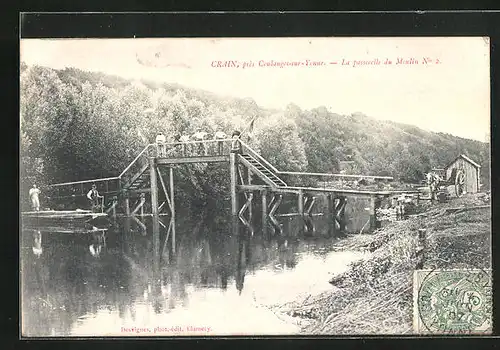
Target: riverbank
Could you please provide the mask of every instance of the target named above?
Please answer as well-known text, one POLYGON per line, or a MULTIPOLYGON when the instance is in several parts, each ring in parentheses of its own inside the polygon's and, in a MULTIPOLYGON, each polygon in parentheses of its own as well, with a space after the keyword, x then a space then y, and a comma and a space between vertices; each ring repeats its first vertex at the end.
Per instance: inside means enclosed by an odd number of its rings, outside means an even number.
POLYGON ((418 242, 418 229, 427 229, 427 245, 423 269, 472 267, 479 268, 491 268, 491 219, 490 208, 480 193, 452 199, 448 203, 440 204, 421 203, 420 212, 406 220, 390 223, 373 234, 353 235, 335 245, 335 249, 368 252, 367 257, 350 264, 347 271, 331 278, 332 290, 300 300, 271 307, 274 312, 288 318, 292 317, 299 326, 302 334, 412 334, 413 301, 412 280, 419 258, 416 253, 418 242))

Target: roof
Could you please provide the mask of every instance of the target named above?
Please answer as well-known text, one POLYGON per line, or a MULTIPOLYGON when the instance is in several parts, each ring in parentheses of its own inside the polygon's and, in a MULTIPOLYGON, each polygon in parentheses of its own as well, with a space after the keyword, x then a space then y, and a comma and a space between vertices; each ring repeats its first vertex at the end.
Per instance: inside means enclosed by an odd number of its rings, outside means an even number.
POLYGON ((468 162, 477 168, 481 168, 481 166, 466 156, 467 155, 461 154, 446 166, 445 169, 447 169, 448 168, 460 158, 461 158, 468 162))

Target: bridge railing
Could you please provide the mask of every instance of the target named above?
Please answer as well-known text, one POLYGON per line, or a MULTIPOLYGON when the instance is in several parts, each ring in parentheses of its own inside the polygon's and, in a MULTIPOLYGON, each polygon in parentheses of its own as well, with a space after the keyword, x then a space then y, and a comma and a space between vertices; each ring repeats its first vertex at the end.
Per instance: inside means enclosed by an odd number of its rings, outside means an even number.
MULTIPOLYGON (((93 184, 95 184, 100 194, 107 195, 116 194, 133 179, 135 175, 148 165, 148 157, 158 157, 158 152, 157 145, 152 143, 147 145, 129 164, 118 176, 112 177, 53 184, 48 186, 49 190, 49 197, 54 198, 72 198, 85 197, 93 184)), ((196 157, 225 155, 229 154, 231 147, 231 139, 214 139, 210 140, 165 143, 166 153, 166 157, 196 157)))
POLYGON ((105 195, 106 204, 111 195, 118 194, 120 191, 124 182, 128 179, 128 176, 136 170, 138 166, 144 162, 144 156, 151 150, 152 146, 151 144, 143 149, 139 154, 125 169, 119 176, 69 182, 53 184, 48 186, 48 199, 75 199, 77 202, 81 199, 85 197, 92 187, 94 183, 100 195, 105 195))
POLYGON ((393 181, 394 177, 388 176, 362 175, 341 174, 335 173, 294 172, 292 171, 280 171, 275 167, 261 155, 244 142, 240 141, 242 148, 242 152, 250 154, 251 156, 255 158, 290 185, 298 185, 313 186, 311 185, 327 188, 332 187, 334 182, 341 187, 349 186, 351 184, 355 181, 365 180, 370 182, 377 181, 393 181))
POLYGON ((126 187, 129 183, 140 170, 145 168, 148 164, 148 158, 155 156, 156 149, 154 144, 148 144, 130 163, 121 173, 118 177, 120 180, 121 188, 126 187))
POLYGON ((87 194, 91 189, 94 183, 100 195, 104 195, 106 199, 110 195, 118 192, 120 188, 120 177, 109 177, 107 178, 101 178, 95 179, 54 184, 48 186, 47 193, 48 191, 47 197, 49 200, 62 199, 71 199, 75 200, 75 204, 81 204, 82 199, 86 197, 87 194))
POLYGON ((281 172, 276 168, 262 156, 248 145, 242 141, 240 140, 243 155, 244 154, 249 154, 260 162, 274 172, 278 174, 281 172))
POLYGON ((283 171, 279 171, 278 174, 289 181, 291 183, 309 186, 312 184, 317 187, 328 188, 336 187, 341 188, 356 188, 360 185, 365 185, 377 183, 380 188, 380 182, 389 182, 394 180, 394 177, 389 176, 363 175, 328 173, 299 172, 283 171))
POLYGON ((208 140, 177 142, 167 143, 165 144, 166 150, 166 158, 179 158, 196 157, 213 156, 228 155, 231 149, 231 139, 210 139, 208 140))

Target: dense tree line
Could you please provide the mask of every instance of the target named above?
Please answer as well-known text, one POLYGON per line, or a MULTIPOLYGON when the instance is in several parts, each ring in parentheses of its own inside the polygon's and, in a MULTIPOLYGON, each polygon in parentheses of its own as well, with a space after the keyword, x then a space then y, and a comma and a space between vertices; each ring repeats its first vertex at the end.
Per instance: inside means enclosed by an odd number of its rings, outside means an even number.
MULTIPOLYGON (((73 69, 55 70, 38 66, 28 66, 22 63, 20 71, 21 157, 21 188, 33 182, 44 184, 67 181, 73 181, 118 175, 147 143, 153 142, 158 131, 163 131, 172 142, 173 134, 193 134, 198 126, 211 134, 219 128, 229 134, 236 129, 245 130, 253 119, 254 130, 244 138, 275 166, 284 170, 322 172, 336 172, 340 171, 339 160, 354 160, 353 172, 375 175, 391 175, 410 182, 420 181, 424 173, 432 167, 443 166, 462 152, 489 169, 489 150, 486 144, 449 135, 427 132, 412 126, 378 121, 358 113, 346 116, 335 114, 322 107, 305 111, 292 104, 283 111, 263 109, 251 99, 223 98, 207 92, 186 88, 173 84, 162 84, 145 81, 131 81, 117 77, 73 69)), ((181 184, 187 193, 197 190, 197 200, 204 202, 219 193, 227 182, 227 169, 223 166, 186 166, 181 171, 181 184)), ((490 171, 483 171, 485 177, 490 171)))

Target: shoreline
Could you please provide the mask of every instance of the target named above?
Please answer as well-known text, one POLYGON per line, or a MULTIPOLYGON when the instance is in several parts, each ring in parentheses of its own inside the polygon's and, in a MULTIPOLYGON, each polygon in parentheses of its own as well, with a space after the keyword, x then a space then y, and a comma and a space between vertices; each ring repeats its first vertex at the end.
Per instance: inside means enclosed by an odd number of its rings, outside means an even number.
POLYGON ((424 253, 425 258, 422 269, 442 269, 471 267, 487 269, 491 267, 491 210, 481 198, 481 194, 472 194, 459 198, 452 198, 448 203, 428 204, 422 208, 420 213, 405 220, 392 222, 371 234, 353 234, 334 244, 334 249, 364 252, 371 252, 368 256, 350 264, 347 271, 335 276, 330 280, 332 290, 298 300, 278 305, 267 306, 276 316, 300 326, 301 335, 404 334, 413 334, 413 275, 420 258, 416 252, 418 244, 418 229, 427 229, 427 247, 424 253))

